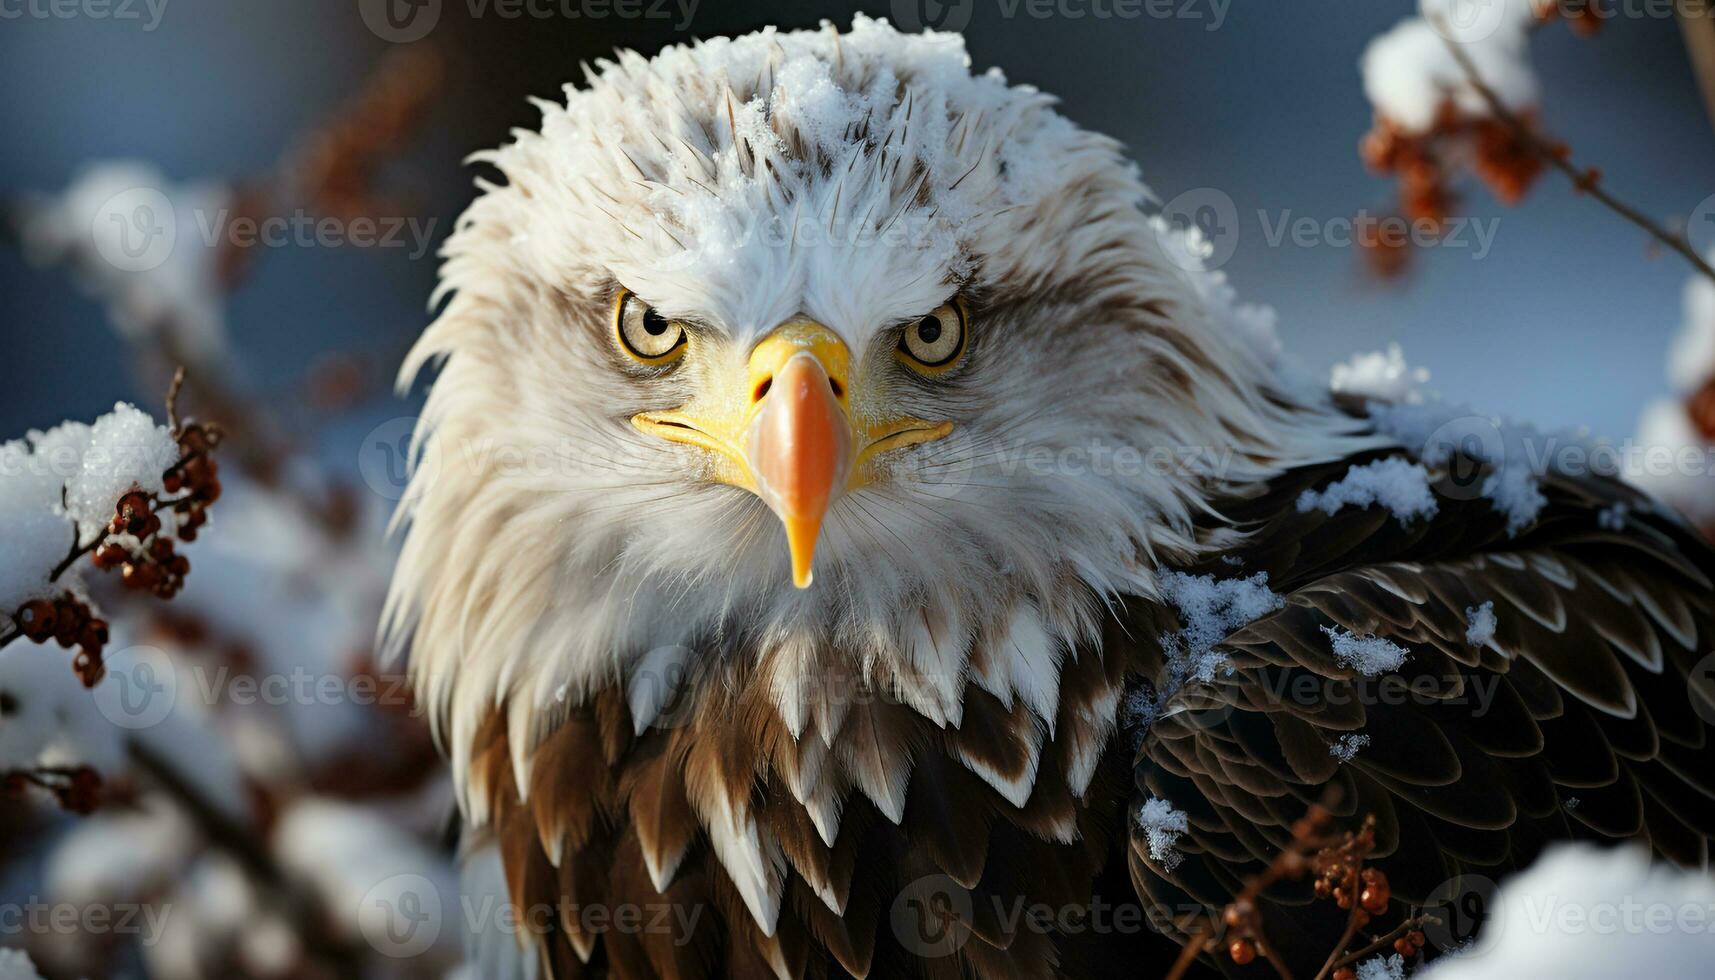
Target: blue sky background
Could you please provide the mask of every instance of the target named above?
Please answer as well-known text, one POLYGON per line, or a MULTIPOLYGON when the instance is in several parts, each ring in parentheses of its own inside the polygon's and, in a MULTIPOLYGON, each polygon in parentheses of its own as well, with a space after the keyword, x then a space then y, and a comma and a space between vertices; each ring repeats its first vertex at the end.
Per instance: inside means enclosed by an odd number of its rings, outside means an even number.
MULTIPOLYGON (((1276 305, 1289 348, 1317 372, 1350 353, 1399 342, 1450 397, 1549 426, 1587 425, 1600 435, 1627 435, 1644 401, 1665 391, 1663 357, 1678 323, 1686 267, 1674 256, 1652 256, 1643 236, 1549 176, 1521 208, 1503 209, 1476 190, 1465 211, 1499 223, 1492 251, 1479 262, 1470 248, 1423 252, 1407 280, 1384 285, 1367 276, 1352 249, 1269 244, 1259 212, 1324 221, 1390 205, 1392 185, 1364 172, 1355 145, 1370 123, 1356 64, 1367 40, 1413 11, 1411 0, 1234 0, 1219 18, 1215 0, 1171 0, 1177 16, 1034 18, 1014 0, 963 0, 973 61, 1058 94, 1072 119, 1123 140, 1163 199, 1206 186, 1230 195, 1240 215, 1229 271, 1244 297, 1276 305)), ((267 168, 289 137, 328 115, 390 46, 365 28, 354 0, 235 3, 230 0, 167 0, 154 30, 141 0, 138 21, 20 17, 0 21, 0 194, 62 189, 83 162, 120 156, 152 160, 176 180, 254 174, 267 168)), ((1715 133, 1699 100, 1675 22, 1647 17, 1619 19, 1590 41, 1557 27, 1536 37, 1532 56, 1545 85, 1547 122, 1586 163, 1604 168, 1610 187, 1662 219, 1688 214, 1715 189, 1715 133)), ((679 36, 661 19, 504 20, 492 8, 473 20, 469 0, 449 0, 432 37, 453 55, 453 86, 424 131, 387 177, 443 235, 472 192, 461 157, 535 118, 523 96, 554 94, 582 60, 624 45, 650 51, 679 36)), ((287 382, 328 349, 358 350, 391 362, 424 324, 435 261, 393 250, 275 249, 231 300, 231 328, 244 363, 262 384, 287 382)), ((98 306, 59 272, 29 268, 11 249, 0 249, 0 327, 7 364, 0 396, 0 433, 99 413, 121 397, 155 403, 158 393, 138 390, 98 306)), ((848 19, 855 8, 888 16, 891 4, 701 0, 690 27, 697 35, 848 19)), ((380 399, 365 414, 385 419, 409 409, 380 399)), ((333 432, 327 452, 338 460, 346 433, 333 432)), ((1062 0, 1089 12, 1108 0, 1062 0)), ((354 420, 351 445, 367 427, 354 420)))

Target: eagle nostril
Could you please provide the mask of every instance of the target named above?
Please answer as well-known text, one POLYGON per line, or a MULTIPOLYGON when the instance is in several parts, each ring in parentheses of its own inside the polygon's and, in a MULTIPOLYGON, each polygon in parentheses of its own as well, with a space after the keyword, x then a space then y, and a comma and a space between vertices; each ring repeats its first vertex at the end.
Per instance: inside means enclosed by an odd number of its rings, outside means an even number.
POLYGON ((771 388, 772 384, 772 378, 771 376, 762 380, 754 389, 752 398, 753 404, 759 402, 767 395, 771 388))
POLYGON ((830 377, 829 382, 832 393, 836 399, 843 397, 844 393, 844 387, 840 380, 830 377))

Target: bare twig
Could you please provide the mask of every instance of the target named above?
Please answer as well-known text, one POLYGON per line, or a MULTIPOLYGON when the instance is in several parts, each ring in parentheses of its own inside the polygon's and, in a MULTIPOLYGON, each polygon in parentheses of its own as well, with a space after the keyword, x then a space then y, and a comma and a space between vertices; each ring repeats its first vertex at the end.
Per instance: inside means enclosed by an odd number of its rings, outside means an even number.
POLYGON ((1715 269, 1696 252, 1684 235, 1670 232, 1638 209, 1617 198, 1602 187, 1592 171, 1580 170, 1572 164, 1565 153, 1545 142, 1527 123, 1505 106, 1497 94, 1482 78, 1474 62, 1453 37, 1445 22, 1437 16, 1434 21, 1446 47, 1465 73, 1468 81, 1486 104, 1495 119, 1507 127, 1526 149, 1567 176, 1580 191, 1587 193, 1612 211, 1641 229, 1657 241, 1682 256, 1704 276, 1715 282, 1715 269))
POLYGON ((1333 948, 1320 971, 1316 974, 1314 980, 1326 980, 1336 968, 1343 950, 1347 949, 1358 931, 1362 909, 1359 903, 1354 899, 1348 918, 1347 924, 1341 937, 1333 948))
POLYGON ((186 374, 186 368, 181 364, 176 368, 166 396, 166 411, 169 430, 175 438, 182 434, 177 405, 178 399, 185 382, 186 374))
MULTIPOLYGON (((1329 817, 1329 809, 1338 799, 1337 791, 1330 789, 1323 804, 1314 807, 1295 827, 1293 842, 1271 861, 1263 871, 1247 880, 1243 889, 1226 909, 1255 909, 1263 892, 1278 881, 1302 875, 1309 866, 1311 854, 1326 846, 1328 841, 1319 835, 1329 817)), ((1212 916, 1207 920, 1208 930, 1206 937, 1187 942, 1165 980, 1181 980, 1199 955, 1217 949, 1222 932, 1219 921, 1212 916)), ((1268 961, 1282 980, 1292 980, 1292 976, 1284 964, 1275 956, 1270 944, 1257 929, 1256 954, 1268 961)))
POLYGON ((1334 969, 1350 965, 1393 946, 1394 942, 1402 936, 1427 924, 1442 922, 1438 917, 1426 913, 1406 920, 1367 946, 1346 955, 1333 964, 1334 969))

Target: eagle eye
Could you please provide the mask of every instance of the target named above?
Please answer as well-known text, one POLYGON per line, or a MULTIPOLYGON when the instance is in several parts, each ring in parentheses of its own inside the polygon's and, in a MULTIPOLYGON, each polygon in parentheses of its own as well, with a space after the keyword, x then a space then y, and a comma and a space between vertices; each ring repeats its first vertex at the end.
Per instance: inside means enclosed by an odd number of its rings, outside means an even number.
POLYGON ((667 318, 629 291, 623 291, 616 304, 615 317, 615 333, 621 350, 630 358, 640 363, 652 366, 662 366, 677 360, 683 353, 688 341, 688 334, 682 325, 667 318))
POLYGON ((900 359, 921 373, 933 375, 947 371, 960 359, 967 345, 968 331, 967 317, 963 305, 955 300, 906 325, 900 337, 899 346, 900 359))

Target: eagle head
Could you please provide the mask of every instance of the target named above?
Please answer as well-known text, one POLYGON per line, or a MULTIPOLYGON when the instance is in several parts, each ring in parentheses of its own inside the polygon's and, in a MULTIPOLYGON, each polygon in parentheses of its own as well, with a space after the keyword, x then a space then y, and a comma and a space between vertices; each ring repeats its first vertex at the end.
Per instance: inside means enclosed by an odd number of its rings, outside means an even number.
POLYGON ((510 729, 521 760, 560 702, 576 702, 662 648, 715 658, 737 649, 783 651, 773 684, 790 722, 800 689, 830 655, 917 690, 923 712, 955 711, 973 643, 1016 647, 1028 673, 1049 679, 1062 653, 1094 630, 1104 596, 1149 593, 1156 563, 1203 547, 1192 527, 1214 490, 1330 454, 1329 440, 1345 423, 1279 381, 1253 311, 1236 309, 1221 277, 1197 266, 1195 241, 1142 210, 1149 194, 1114 140, 1082 130, 1055 111, 1053 98, 992 71, 974 75, 958 35, 906 34, 860 15, 849 31, 764 32, 603 61, 559 103, 541 102, 542 126, 473 159, 494 169, 445 248, 440 312, 402 369, 407 382, 432 361, 440 367, 418 426, 419 461, 401 513, 410 525, 395 579, 387 628, 412 650, 413 668, 437 722, 470 728, 498 703, 532 715, 510 729))

